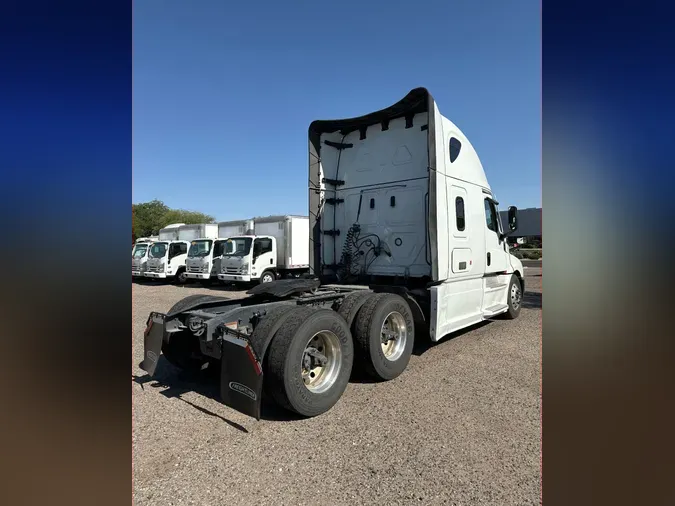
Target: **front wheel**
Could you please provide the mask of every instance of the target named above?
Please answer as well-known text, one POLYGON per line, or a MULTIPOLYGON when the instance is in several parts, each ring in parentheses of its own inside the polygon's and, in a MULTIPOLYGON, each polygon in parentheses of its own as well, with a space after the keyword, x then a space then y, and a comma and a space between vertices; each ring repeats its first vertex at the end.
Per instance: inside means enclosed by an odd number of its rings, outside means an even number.
POLYGON ((260 278, 260 284, 273 282, 275 279, 274 273, 271 271, 264 271, 260 278))
POLYGON ((176 277, 176 283, 181 285, 186 283, 188 280, 187 273, 184 269, 177 272, 176 277))
POLYGON ((518 317, 522 306, 522 287, 519 279, 515 274, 512 275, 508 289, 507 298, 508 309, 504 314, 505 319, 514 319, 518 317))

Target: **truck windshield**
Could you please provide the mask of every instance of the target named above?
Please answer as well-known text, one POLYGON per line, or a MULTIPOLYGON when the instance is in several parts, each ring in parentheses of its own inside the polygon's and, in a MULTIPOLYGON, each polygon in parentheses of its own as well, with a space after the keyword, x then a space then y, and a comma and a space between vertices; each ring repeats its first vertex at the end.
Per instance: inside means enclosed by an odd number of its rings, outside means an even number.
POLYGON ((163 258, 167 251, 167 243, 163 242, 155 243, 151 246, 149 253, 150 258, 163 258))
POLYGON ((214 252, 213 254, 214 258, 222 256, 225 250, 226 241, 216 241, 214 245, 214 252))
POLYGON ((226 242, 224 256, 246 256, 250 251, 252 240, 251 238, 234 238, 232 239, 228 239, 226 242))
POLYGON ((132 258, 142 258, 145 256, 148 249, 148 245, 146 244, 140 244, 135 246, 133 251, 132 254, 132 258))
POLYGON ((188 251, 188 257, 194 258, 195 257, 202 257, 206 256, 210 253, 213 240, 196 240, 191 242, 190 247, 188 251))

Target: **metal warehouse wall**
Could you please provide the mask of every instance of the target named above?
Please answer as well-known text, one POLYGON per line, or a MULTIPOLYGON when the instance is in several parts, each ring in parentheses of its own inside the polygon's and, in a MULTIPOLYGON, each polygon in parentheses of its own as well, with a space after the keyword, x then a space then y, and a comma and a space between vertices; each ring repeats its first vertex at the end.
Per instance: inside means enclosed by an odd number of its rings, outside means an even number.
MULTIPOLYGON (((515 237, 542 237, 542 208, 527 208, 525 209, 519 209, 517 214, 518 218, 518 228, 512 236, 515 237)), ((501 211, 500 216, 504 227, 507 227, 508 221, 508 211, 501 211)))

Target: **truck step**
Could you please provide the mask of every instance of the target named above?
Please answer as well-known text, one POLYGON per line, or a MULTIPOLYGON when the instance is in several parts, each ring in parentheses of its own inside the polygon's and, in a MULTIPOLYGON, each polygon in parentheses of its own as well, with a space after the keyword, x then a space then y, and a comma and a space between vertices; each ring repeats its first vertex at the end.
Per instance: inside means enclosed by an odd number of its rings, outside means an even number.
POLYGON ((497 304, 483 310, 483 316, 486 317, 494 316, 495 315, 502 312, 508 308, 508 304, 497 304))

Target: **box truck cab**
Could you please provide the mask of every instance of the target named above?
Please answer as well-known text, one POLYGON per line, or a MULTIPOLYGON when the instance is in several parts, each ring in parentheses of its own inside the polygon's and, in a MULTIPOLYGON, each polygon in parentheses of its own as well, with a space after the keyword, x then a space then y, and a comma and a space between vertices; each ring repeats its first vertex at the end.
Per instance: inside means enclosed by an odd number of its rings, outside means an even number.
MULTIPOLYGON (((505 237, 517 227, 517 209, 510 207, 506 231, 498 217, 498 205, 475 149, 458 127, 442 115, 428 90, 418 87, 392 106, 355 118, 312 122, 309 128, 309 224, 302 227, 312 240, 306 242, 312 278, 279 280, 260 284, 248 290, 250 297, 237 299, 199 295, 184 298, 165 313, 151 312, 146 329, 143 369, 154 375, 160 353, 180 368, 197 370, 215 363, 220 369, 220 393, 225 405, 259 419, 263 389, 278 405, 303 416, 317 416, 331 409, 344 393, 355 366, 377 381, 390 381, 405 372, 416 340, 428 338, 435 343, 451 333, 500 314, 509 320, 519 316, 524 289, 523 266, 509 251, 505 237)), ((274 245, 281 249, 279 235, 259 233, 256 219, 256 236, 232 238, 226 250, 227 269, 240 269, 244 277, 266 273, 269 259, 274 262, 274 245)), ((429 391, 443 403, 442 392, 429 391)), ((419 367, 410 374, 424 374, 419 367)))
POLYGON ((153 241, 158 239, 158 237, 145 237, 137 239, 132 248, 132 278, 140 278, 144 276, 144 273, 147 267, 147 263, 149 248, 153 241))
MULTIPOLYGON (((188 279, 210 280, 213 265, 213 254, 215 249, 223 249, 219 244, 215 244, 218 240, 218 224, 196 224, 194 225, 188 225, 181 228, 181 238, 190 241, 186 262, 186 275, 188 279)), ((212 274, 216 276, 217 272, 212 274)))
POLYGON ((282 215, 257 218, 253 219, 253 234, 228 238, 221 263, 221 271, 218 277, 222 282, 243 282, 266 283, 282 278, 297 277, 308 272, 309 268, 308 258, 309 246, 309 221, 307 216, 282 215))
POLYGON ((148 254, 147 267, 144 275, 148 278, 155 279, 165 279, 174 280, 180 283, 187 282, 187 277, 185 271, 185 262, 190 241, 184 240, 180 237, 182 228, 186 226, 185 224, 173 224, 165 227, 159 231, 159 239, 150 246, 148 254))
POLYGON ((217 279, 221 269, 221 262, 224 251, 227 238, 233 236, 249 233, 253 233, 253 220, 237 220, 221 222, 216 225, 207 225, 210 227, 209 232, 216 230, 216 237, 212 239, 204 237, 191 242, 186 263, 188 278, 198 279, 204 282, 209 282, 214 279, 217 279))

